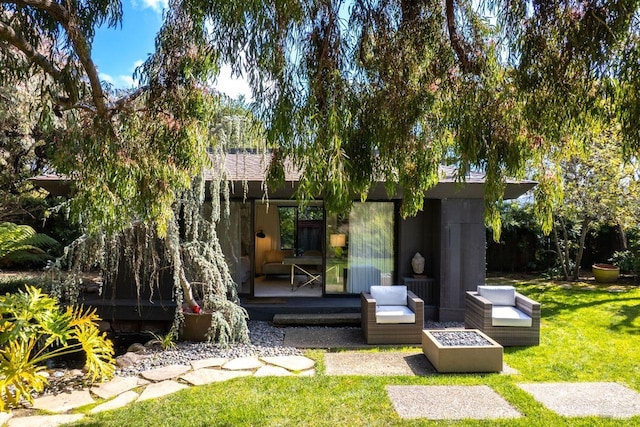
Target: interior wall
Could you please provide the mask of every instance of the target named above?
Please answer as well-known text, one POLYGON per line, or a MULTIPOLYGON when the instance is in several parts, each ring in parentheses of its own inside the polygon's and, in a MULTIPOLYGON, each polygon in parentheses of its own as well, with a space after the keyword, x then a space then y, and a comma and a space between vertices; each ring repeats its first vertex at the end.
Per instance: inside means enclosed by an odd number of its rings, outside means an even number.
POLYGON ((280 248, 280 235, 278 209, 276 205, 256 202, 255 207, 255 232, 263 231, 265 234, 265 238, 255 238, 255 270, 257 274, 262 274, 262 266, 264 262, 265 253, 269 250, 275 250, 280 248))

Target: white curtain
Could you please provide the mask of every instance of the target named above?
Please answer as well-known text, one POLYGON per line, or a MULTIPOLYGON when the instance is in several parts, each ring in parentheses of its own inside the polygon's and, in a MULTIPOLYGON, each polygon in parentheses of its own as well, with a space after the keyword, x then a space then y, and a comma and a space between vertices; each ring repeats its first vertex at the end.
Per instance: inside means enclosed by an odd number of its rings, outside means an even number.
POLYGON ((355 203, 350 213, 349 220, 349 236, 347 286, 347 293, 358 293, 369 290, 370 286, 384 284, 391 284, 391 279, 393 275, 394 217, 394 203, 382 202, 367 202, 365 203, 355 203))

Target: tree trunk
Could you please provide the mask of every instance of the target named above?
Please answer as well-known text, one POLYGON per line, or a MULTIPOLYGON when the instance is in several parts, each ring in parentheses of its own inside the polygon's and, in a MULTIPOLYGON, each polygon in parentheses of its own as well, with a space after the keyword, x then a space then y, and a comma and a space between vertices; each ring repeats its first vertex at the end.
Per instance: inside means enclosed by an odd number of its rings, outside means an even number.
POLYGON ((582 226, 580 237, 578 249, 576 256, 574 269, 573 276, 573 280, 578 281, 579 277, 580 264, 584 253, 584 247, 589 227, 591 221, 587 218, 585 218, 582 223, 581 228, 582 226))
POLYGON ((182 253, 180 249, 179 231, 173 220, 168 222, 167 234, 163 239, 167 251, 170 255, 174 271, 174 285, 179 284, 183 292, 184 300, 191 311, 195 312, 199 312, 199 306, 196 302, 193 296, 192 287, 186 276, 182 259, 182 253))
POLYGON ((627 251, 628 249, 628 243, 625 230, 623 226, 620 224, 618 224, 619 235, 620 241, 621 251, 627 251))
POLYGON ((556 224, 554 220, 552 231, 553 229, 554 244, 555 242, 556 249, 558 256, 559 262, 563 270, 565 280, 569 280, 569 276, 567 266, 565 259, 565 254, 561 247, 556 224))

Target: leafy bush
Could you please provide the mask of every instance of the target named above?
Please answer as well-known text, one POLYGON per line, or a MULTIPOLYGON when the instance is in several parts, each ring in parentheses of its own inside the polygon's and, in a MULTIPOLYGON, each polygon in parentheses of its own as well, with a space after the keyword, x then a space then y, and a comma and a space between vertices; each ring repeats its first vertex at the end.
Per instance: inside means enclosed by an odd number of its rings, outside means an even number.
POLYGON ((85 368, 91 381, 104 380, 113 376, 114 371, 113 346, 104 333, 100 333, 96 323, 99 319, 94 310, 75 307, 60 308, 57 301, 36 288, 27 285, 26 290, 0 297, 0 410, 4 410, 9 405, 15 405, 23 398, 32 402, 31 391, 41 392, 48 383, 47 379, 39 373, 44 369, 43 363, 52 358, 82 351, 86 357, 85 368))
POLYGON ((32 227, 25 225, 17 225, 13 223, 5 222, 0 224, 0 263, 5 264, 43 264, 48 260, 53 258, 45 251, 45 248, 52 248, 57 246, 58 242, 54 239, 43 233, 37 233, 32 227))

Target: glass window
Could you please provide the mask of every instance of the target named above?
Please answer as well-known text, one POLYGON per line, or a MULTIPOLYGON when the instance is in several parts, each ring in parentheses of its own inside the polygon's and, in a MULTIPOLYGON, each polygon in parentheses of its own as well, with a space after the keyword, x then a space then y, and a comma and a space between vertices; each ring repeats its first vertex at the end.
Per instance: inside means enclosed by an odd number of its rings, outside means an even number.
POLYGON ((394 261, 394 202, 367 202, 365 203, 355 203, 348 217, 340 217, 333 214, 327 218, 326 248, 328 248, 326 262, 326 293, 351 293, 355 294, 369 290, 371 285, 392 284, 394 261))

